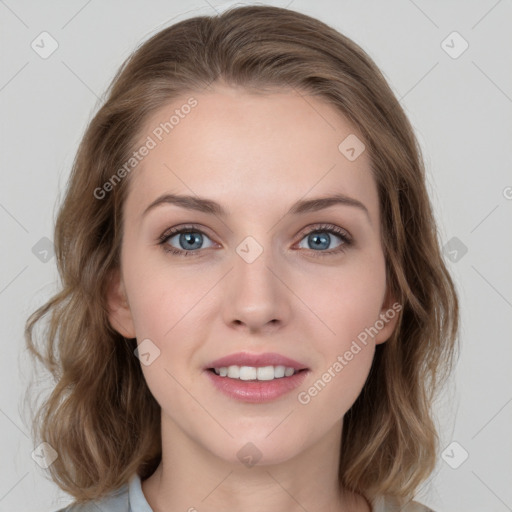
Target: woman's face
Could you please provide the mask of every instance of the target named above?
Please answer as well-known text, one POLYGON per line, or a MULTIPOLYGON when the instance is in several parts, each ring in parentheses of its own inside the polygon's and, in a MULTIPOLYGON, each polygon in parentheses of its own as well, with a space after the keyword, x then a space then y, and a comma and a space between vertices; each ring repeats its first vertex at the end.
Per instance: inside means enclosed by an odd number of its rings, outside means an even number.
POLYGON ((318 99, 286 89, 266 94, 219 86, 207 92, 186 95, 156 113, 142 129, 139 145, 148 148, 137 152, 124 212, 120 279, 110 294, 111 322, 125 337, 137 337, 142 370, 151 392, 161 406, 163 426, 178 431, 204 449, 227 461, 239 461, 248 450, 265 464, 288 460, 329 436, 339 437, 342 418, 359 394, 368 375, 376 344, 388 339, 397 320, 396 307, 386 293, 385 260, 380 241, 380 225, 377 189, 370 170, 370 160, 353 127, 332 107, 318 99), (280 378, 280 359, 243 359, 239 354, 258 356, 271 353, 295 360, 299 374, 280 378), (239 379, 213 374, 214 360, 235 354, 234 359, 217 366, 234 366, 228 375, 237 376, 237 366, 248 366, 239 379), (342 199, 325 202, 313 200, 336 196, 342 199), (185 227, 188 235, 170 232, 185 227), (172 197, 189 197, 175 202, 172 197))

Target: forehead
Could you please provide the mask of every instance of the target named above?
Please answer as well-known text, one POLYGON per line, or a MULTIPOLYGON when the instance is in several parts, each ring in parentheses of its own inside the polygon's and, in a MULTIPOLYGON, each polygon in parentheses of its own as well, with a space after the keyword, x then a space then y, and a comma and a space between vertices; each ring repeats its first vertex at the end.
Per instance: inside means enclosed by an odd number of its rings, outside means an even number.
MULTIPOLYGON (((163 193, 179 193, 210 198, 222 204, 228 212, 234 214, 249 210, 258 211, 276 208, 276 214, 299 199, 337 193, 349 195, 364 203, 369 211, 371 218, 378 219, 378 198, 367 151, 363 151, 356 159, 349 159, 344 152, 346 145, 362 144, 361 137, 353 126, 331 105, 324 100, 292 89, 267 92, 256 92, 234 87, 219 86, 207 92, 193 92, 186 94, 164 106, 149 118, 140 132, 139 145, 146 141, 151 148, 132 172, 126 208, 134 215, 140 215, 148 204, 163 193)), ((354 148, 358 153, 363 146, 358 146, 354 148)))

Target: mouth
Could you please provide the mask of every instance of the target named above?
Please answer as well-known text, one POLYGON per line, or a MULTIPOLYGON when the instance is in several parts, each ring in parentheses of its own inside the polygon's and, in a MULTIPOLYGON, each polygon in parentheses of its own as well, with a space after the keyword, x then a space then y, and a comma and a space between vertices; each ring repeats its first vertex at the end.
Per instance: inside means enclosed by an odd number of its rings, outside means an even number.
POLYGON ((260 403, 274 400, 287 394, 297 387, 303 382, 310 370, 307 366, 293 359, 274 353, 257 354, 243 353, 237 353, 216 360, 208 364, 204 369, 207 376, 215 388, 230 398, 239 401, 253 403, 260 403))

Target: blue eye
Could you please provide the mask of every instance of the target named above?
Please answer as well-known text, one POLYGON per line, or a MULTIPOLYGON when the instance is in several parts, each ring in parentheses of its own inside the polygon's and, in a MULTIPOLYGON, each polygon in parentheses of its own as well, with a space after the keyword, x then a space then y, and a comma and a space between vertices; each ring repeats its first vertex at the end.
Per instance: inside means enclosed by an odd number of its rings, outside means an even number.
MULTIPOLYGON (((336 254, 342 252, 353 243, 349 234, 344 230, 335 225, 329 224, 320 225, 314 226, 305 233, 300 241, 305 240, 308 245, 307 250, 311 252, 314 256, 326 256, 336 254), (335 247, 327 250, 332 242, 333 235, 341 242, 335 247)), ((167 231, 159 237, 159 242, 165 252, 181 256, 200 255, 200 249, 204 249, 203 244, 205 238, 210 240, 208 236, 201 230, 193 226, 187 226, 180 228, 173 228, 167 231), (175 238, 179 247, 171 246, 170 241, 175 238)), ((212 242, 208 249, 216 245, 212 242)))
POLYGON ((302 240, 305 240, 309 247, 305 247, 319 254, 317 255, 323 255, 337 253, 342 251, 351 244, 351 239, 347 232, 346 232, 337 226, 328 224, 329 225, 316 226, 311 230, 307 232, 302 240), (328 251, 321 249, 328 249, 333 237, 340 239, 340 243, 335 247, 328 251))
POLYGON ((203 240, 205 237, 209 239, 206 234, 192 226, 168 231, 160 237, 160 243, 163 247, 164 251, 174 254, 186 256, 199 251, 196 250, 202 248, 203 240), (173 247, 169 243, 173 238, 177 238, 177 242, 183 249, 173 247))

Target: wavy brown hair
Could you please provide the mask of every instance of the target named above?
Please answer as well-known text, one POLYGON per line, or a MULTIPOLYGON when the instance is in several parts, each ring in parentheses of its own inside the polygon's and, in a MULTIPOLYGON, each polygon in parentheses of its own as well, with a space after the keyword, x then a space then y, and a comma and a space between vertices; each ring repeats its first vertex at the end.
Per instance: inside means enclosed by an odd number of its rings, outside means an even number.
POLYGON ((162 30, 139 47, 121 67, 107 91, 105 101, 88 126, 78 150, 56 222, 54 238, 61 290, 27 319, 26 338, 29 351, 52 375, 56 383, 33 417, 33 436, 52 445, 60 455, 48 470, 54 481, 79 502, 100 498, 127 482, 136 471, 143 480, 152 474, 161 460, 160 408, 147 386, 135 353, 136 339, 126 340, 109 325, 106 292, 114 272, 119 269, 123 211, 130 174, 100 200, 94 195, 132 155, 147 117, 179 96, 203 89, 216 81, 261 91, 274 86, 314 95, 327 101, 359 130, 370 156, 373 175, 378 188, 388 287, 402 307, 394 333, 386 343, 377 346, 371 371, 362 392, 344 418, 339 471, 339 485, 372 498, 383 493, 409 499, 435 467, 438 441, 432 402, 451 371, 456 355, 459 310, 456 290, 441 256, 435 219, 426 188, 422 156, 409 121, 378 67, 358 45, 321 21, 290 10, 266 6, 249 6, 232 9, 218 16, 190 18, 162 30), (45 318, 46 329, 37 336, 34 327, 45 318))

